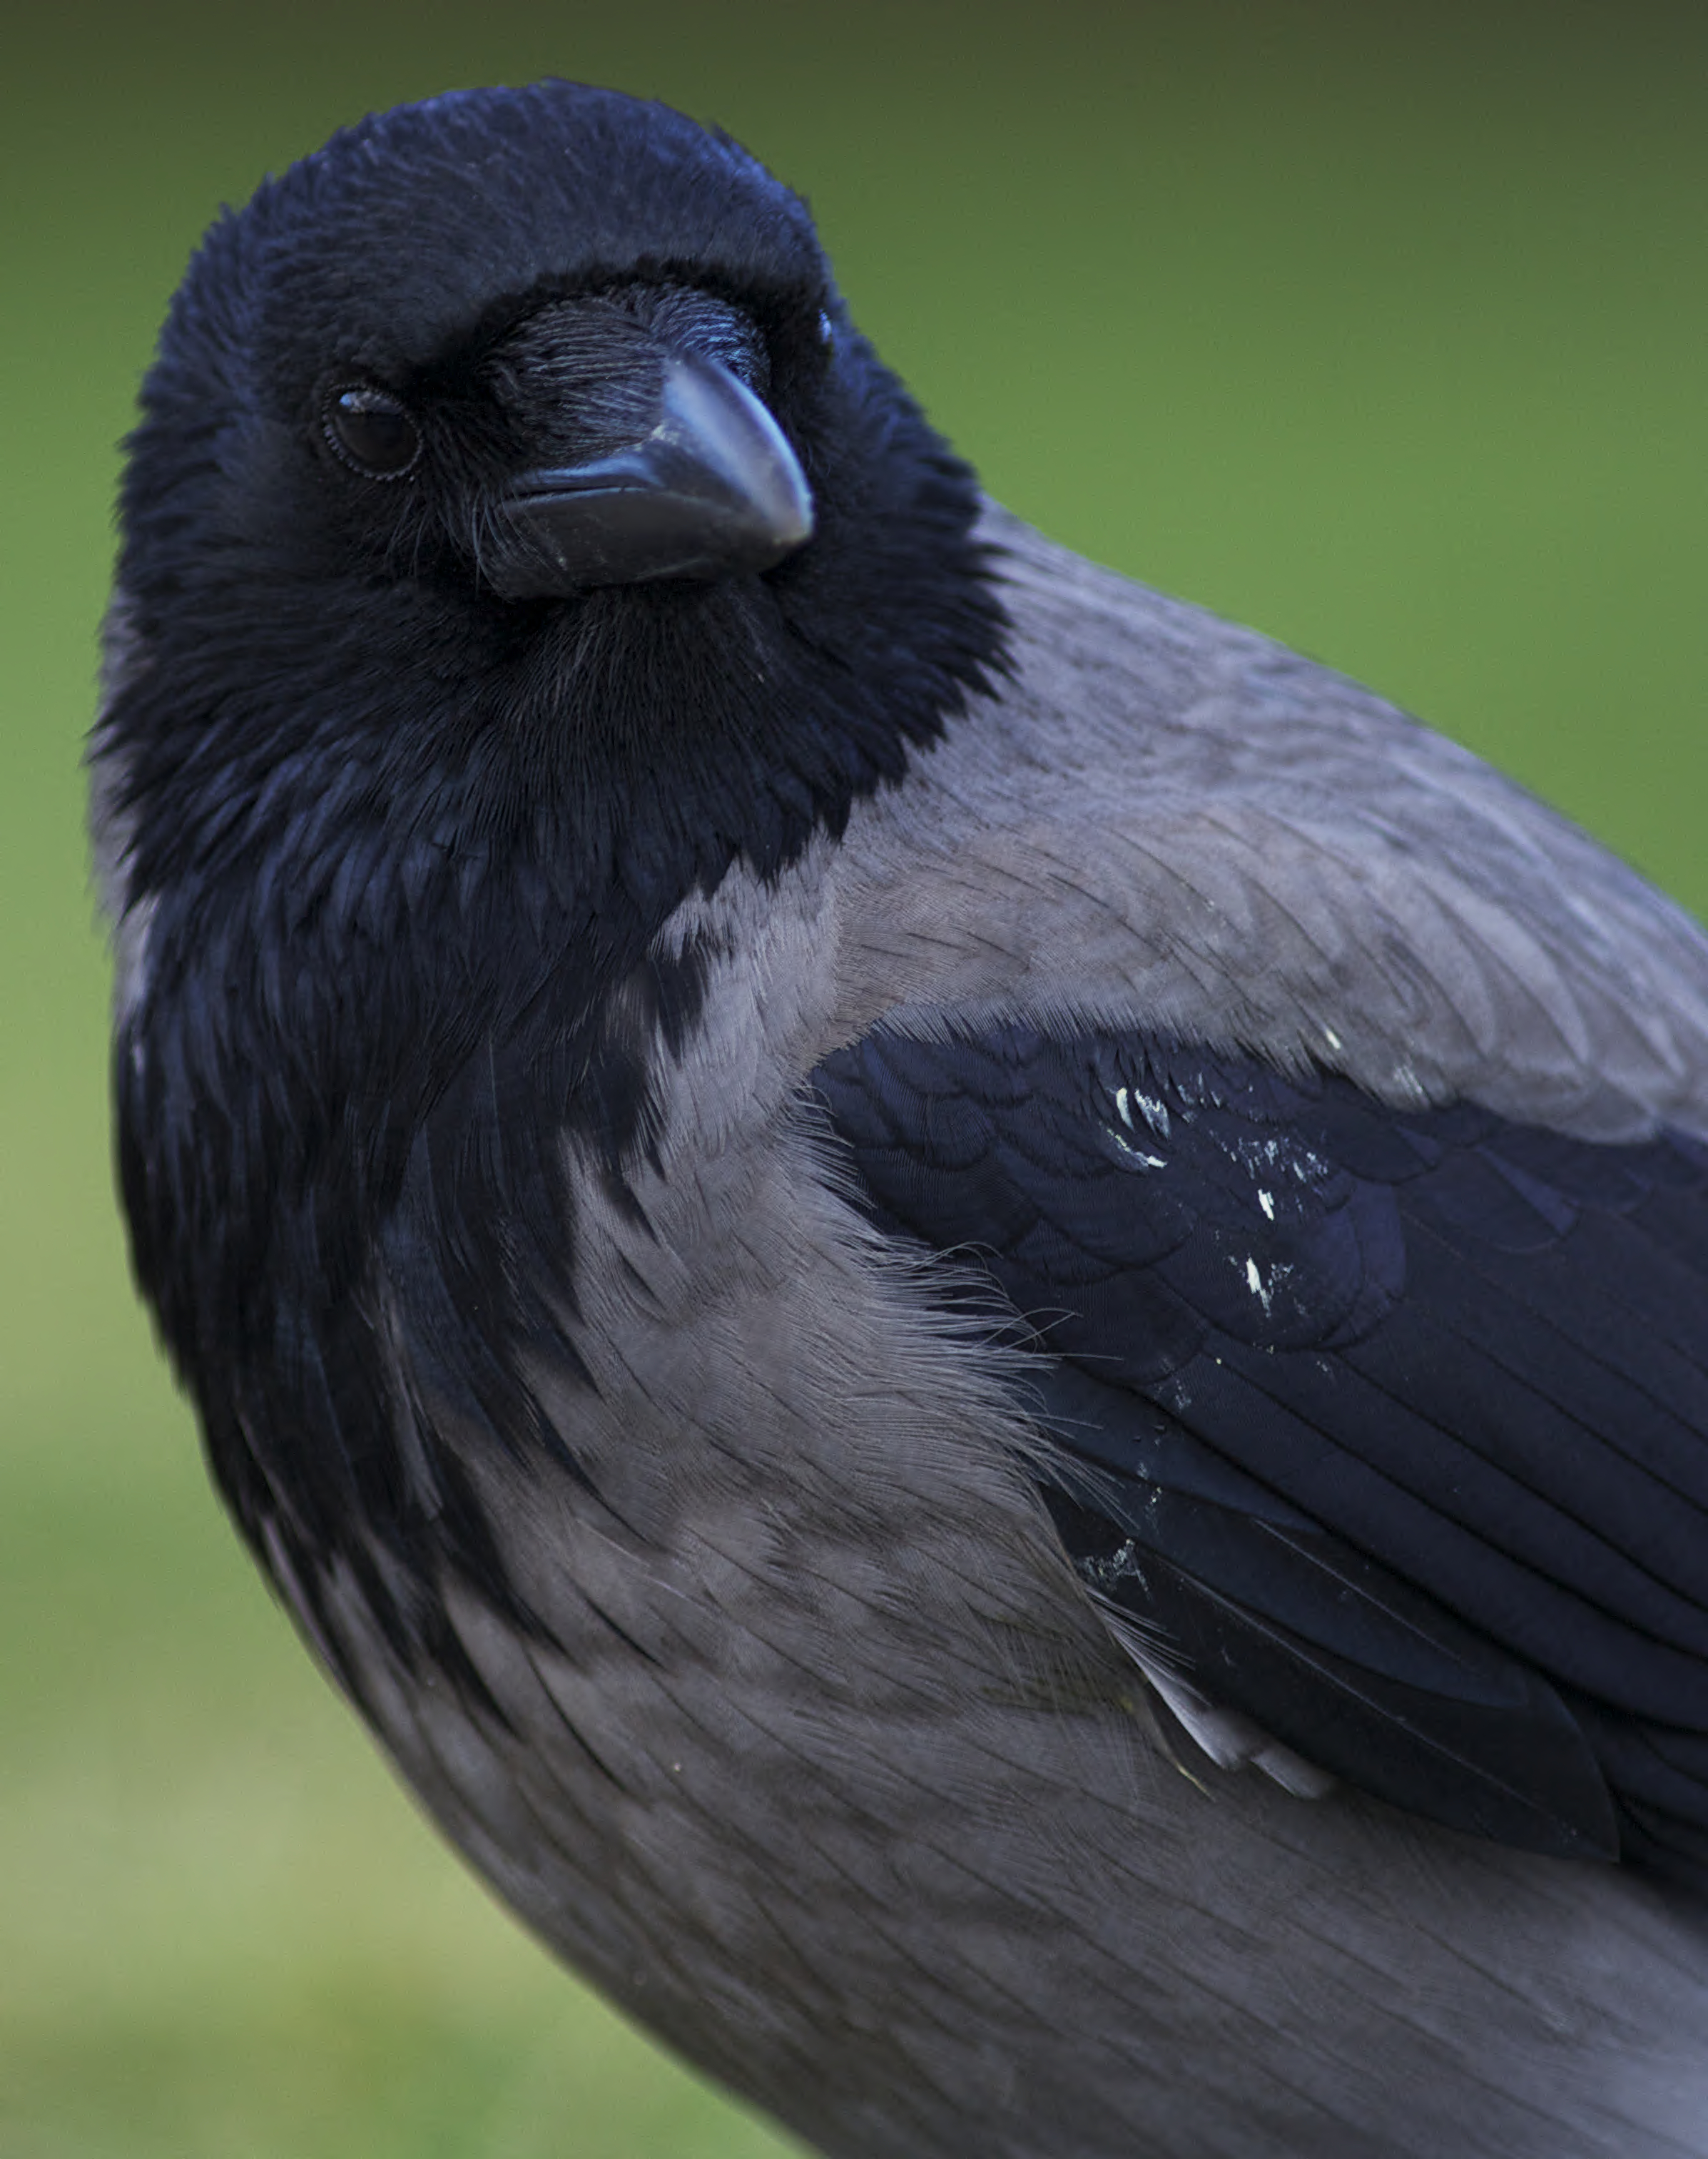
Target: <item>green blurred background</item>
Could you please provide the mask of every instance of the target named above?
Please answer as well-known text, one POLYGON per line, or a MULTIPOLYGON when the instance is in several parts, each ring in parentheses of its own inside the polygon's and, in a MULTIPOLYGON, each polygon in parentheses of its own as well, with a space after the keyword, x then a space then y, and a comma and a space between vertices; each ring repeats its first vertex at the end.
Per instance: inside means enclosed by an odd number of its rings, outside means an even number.
POLYGON ((110 1187, 105 1121, 105 966, 86 886, 78 742, 89 713, 119 439, 164 300, 211 211, 367 109, 454 85, 560 72, 660 95, 729 127, 811 199, 859 318, 998 495, 1071 545, 1329 658, 1511 767, 1700 910, 1708 906, 1708 675, 1700 586, 1708 547, 1708 9, 1622 8, 980 7, 391 6, 69 9, 7 30, 0 96, 4 488, 0 493, 0 2151, 8 2159, 343 2159, 778 2155, 781 2142, 665 2062, 545 1961, 423 1830, 251 1577, 203 1483, 193 1433, 132 1301, 110 1187))

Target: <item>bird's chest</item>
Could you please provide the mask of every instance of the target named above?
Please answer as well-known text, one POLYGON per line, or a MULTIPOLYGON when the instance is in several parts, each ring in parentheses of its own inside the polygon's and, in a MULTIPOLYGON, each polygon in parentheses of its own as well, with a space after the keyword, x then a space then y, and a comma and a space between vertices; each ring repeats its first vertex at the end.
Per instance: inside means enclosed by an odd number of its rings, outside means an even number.
POLYGON ((743 1195, 738 1209, 659 1183, 607 1204, 584 1194, 560 1354, 541 1347, 523 1373, 548 1446, 468 1460, 462 1504, 479 1508, 505 1596, 442 1573, 435 1606, 444 1630, 432 1655, 406 1670, 354 1600, 345 1609, 366 1705, 389 1750, 454 1840, 557 1949, 687 2049, 748 2089, 774 2091, 783 2061, 833 2063, 857 2080, 862 2048, 893 2048, 897 2028, 952 2024, 975 2050, 1004 1970, 1045 1928, 1048 1898, 1034 1854, 997 1855, 1073 1786, 1070 1705, 1104 1714, 1126 1687, 1007 1449, 1020 1443, 1019 1417, 972 1350, 924 1327, 826 1188, 788 1144, 704 1173, 743 1195), (928 1898, 938 1908, 928 1954, 897 1944, 894 1918, 928 1898), (976 1941, 991 1971, 965 1969, 976 1941), (986 1837, 994 1865, 966 1863, 986 1837))

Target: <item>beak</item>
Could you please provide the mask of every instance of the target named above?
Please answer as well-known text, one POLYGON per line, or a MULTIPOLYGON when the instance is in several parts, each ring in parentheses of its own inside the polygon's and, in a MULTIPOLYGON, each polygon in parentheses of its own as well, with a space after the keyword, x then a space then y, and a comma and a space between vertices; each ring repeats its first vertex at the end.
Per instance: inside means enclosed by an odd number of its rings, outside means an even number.
POLYGON ((591 588, 666 579, 708 580, 769 569, 805 544, 814 531, 813 499, 798 459, 769 411, 735 375, 706 359, 676 349, 665 359, 654 426, 634 442, 586 463, 524 473, 499 500, 496 531, 481 552, 485 580, 505 598, 569 596, 591 588))

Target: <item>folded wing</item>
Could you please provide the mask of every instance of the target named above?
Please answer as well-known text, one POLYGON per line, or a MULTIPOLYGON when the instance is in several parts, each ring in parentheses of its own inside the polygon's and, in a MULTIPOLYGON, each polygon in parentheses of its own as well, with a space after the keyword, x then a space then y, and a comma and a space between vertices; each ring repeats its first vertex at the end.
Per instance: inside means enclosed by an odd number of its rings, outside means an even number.
POLYGON ((1642 1856, 1708 1882, 1708 1145, 1682 1134, 1605 1145, 1515 1122, 1473 1104, 1396 1111, 1333 1074, 1282 1073, 1252 1058, 1105 1027, 1072 1033, 1012 1023, 922 1038, 879 1030, 825 1060, 814 1076, 874 1218, 892 1233, 978 1262, 1035 1354, 1038 1415, 1052 1443, 1038 1471, 1059 1532, 1084 1580, 1153 1675, 1241 1714, 1308 1762, 1441 1822, 1532 1850, 1642 1856))

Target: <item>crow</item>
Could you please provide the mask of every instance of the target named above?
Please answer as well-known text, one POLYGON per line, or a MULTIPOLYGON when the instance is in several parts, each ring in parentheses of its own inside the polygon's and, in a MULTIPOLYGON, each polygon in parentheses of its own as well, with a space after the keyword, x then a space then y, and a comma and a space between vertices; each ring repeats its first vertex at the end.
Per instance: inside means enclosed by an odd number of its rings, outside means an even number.
POLYGON ((660 105, 556 81, 452 94, 363 121, 216 221, 172 303, 130 443, 92 778, 94 843, 114 930, 116 1145, 134 1263, 237 1527, 315 1654, 448 1839, 544 1941, 689 2059, 839 2159, 1247 2159, 1285 2154, 1572 2159, 1708 2152, 1708 937, 1680 910, 1516 785, 1336 674, 1053 546, 991 502, 852 324, 803 203, 731 140, 660 105))

